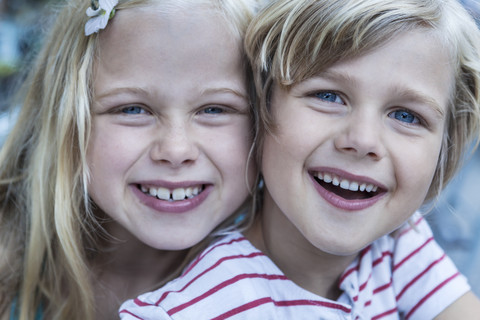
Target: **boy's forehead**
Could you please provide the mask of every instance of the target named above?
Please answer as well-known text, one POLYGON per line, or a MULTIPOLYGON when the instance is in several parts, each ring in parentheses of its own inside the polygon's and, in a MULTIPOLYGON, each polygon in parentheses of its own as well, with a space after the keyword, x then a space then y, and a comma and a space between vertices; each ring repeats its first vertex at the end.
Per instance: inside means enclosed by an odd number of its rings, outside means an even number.
POLYGON ((286 81, 282 79, 276 79, 276 83, 286 89, 299 86, 315 89, 330 89, 328 88, 316 88, 315 86, 327 83, 334 85, 350 87, 358 87, 373 74, 380 76, 384 73, 389 73, 389 80, 391 95, 405 98, 431 106, 443 118, 454 91, 455 79, 455 72, 450 53, 446 50, 442 50, 444 44, 437 38, 431 37, 429 32, 422 29, 417 30, 400 34, 372 50, 367 51, 359 55, 333 61, 329 64, 320 59, 315 59, 312 65, 305 64, 299 68, 297 73, 292 73, 292 81, 286 81), (423 70, 428 73, 427 77, 416 70, 423 70), (411 70, 409 73, 404 70, 411 70))
POLYGON ((418 32, 424 33, 438 44, 438 51, 446 58, 445 62, 452 73, 452 87, 454 84, 454 74, 457 73, 456 67, 455 56, 452 46, 442 35, 442 30, 422 27, 410 28, 402 32, 397 32, 390 34, 381 41, 369 43, 366 43, 360 47, 353 43, 346 43, 342 47, 331 44, 336 39, 322 39, 326 48, 318 50, 313 48, 313 44, 300 49, 291 47, 289 48, 277 48, 276 52, 281 51, 287 52, 284 56, 296 56, 288 63, 283 62, 278 63, 278 67, 282 68, 281 72, 273 72, 277 75, 275 79, 277 83, 287 87, 307 80, 314 77, 325 76, 329 74, 332 66, 358 59, 389 45, 393 39, 403 35, 418 32), (290 75, 288 79, 283 75, 290 75))

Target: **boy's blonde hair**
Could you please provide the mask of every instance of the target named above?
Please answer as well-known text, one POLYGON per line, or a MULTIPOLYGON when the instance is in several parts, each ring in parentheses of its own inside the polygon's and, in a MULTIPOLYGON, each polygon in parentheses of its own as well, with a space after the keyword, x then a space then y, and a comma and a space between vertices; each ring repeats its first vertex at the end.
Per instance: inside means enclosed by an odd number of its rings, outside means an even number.
POLYGON ((473 19, 456 0, 280 0, 273 3, 260 12, 250 25, 246 37, 246 51, 254 70, 260 120, 256 138, 257 162, 260 163, 263 138, 266 132, 274 133, 275 124, 270 112, 269 100, 273 85, 278 85, 286 89, 300 82, 316 75, 336 62, 365 54, 388 41, 397 34, 416 28, 432 29, 432 36, 438 37, 451 58, 455 76, 441 151, 435 175, 426 200, 431 199, 439 193, 455 173, 461 164, 464 153, 472 141, 478 144, 480 125, 480 33, 473 19))
MULTIPOLYGON (((49 319, 92 319, 94 312, 93 292, 89 273, 88 262, 98 242, 99 223, 93 215, 87 189, 89 174, 86 157, 91 127, 92 78, 99 39, 97 34, 86 37, 83 29, 88 18, 84 12, 91 5, 91 0, 72 0, 66 2, 62 10, 57 14, 55 22, 19 95, 21 107, 17 122, 0 153, 0 319, 8 319, 11 306, 15 300, 21 320, 33 319, 40 306, 49 319)), ((232 27, 232 37, 238 37, 240 51, 246 28, 257 8, 257 0, 120 0, 116 12, 134 7, 161 4, 166 10, 180 6, 204 5, 216 11, 225 18, 225 24, 232 27)), ((245 58, 245 71, 249 69, 245 58)), ((224 223, 231 224, 233 217, 224 223)), ((116 23, 114 18, 108 23, 116 23)))

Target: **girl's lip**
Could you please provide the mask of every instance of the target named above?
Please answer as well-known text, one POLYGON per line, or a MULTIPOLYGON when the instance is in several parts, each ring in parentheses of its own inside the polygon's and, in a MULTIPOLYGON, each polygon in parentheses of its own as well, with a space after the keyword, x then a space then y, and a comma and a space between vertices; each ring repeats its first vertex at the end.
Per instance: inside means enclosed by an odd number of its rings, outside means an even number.
POLYGON ((309 176, 316 190, 320 195, 324 199, 331 205, 339 209, 350 211, 357 211, 369 208, 381 199, 386 193, 386 189, 383 185, 371 178, 351 174, 339 169, 322 167, 324 168, 317 168, 309 170, 309 176), (372 184, 378 187, 379 191, 377 192, 371 197, 363 199, 347 199, 338 195, 335 193, 326 189, 316 180, 315 175, 320 172, 332 174, 338 177, 352 181, 367 183, 372 184))
POLYGON ((133 184, 138 185, 140 185, 148 187, 160 188, 161 187, 166 188, 171 190, 179 188, 185 188, 192 187, 200 185, 205 185, 212 184, 206 181, 182 181, 176 182, 161 180, 146 180, 144 181, 138 181, 133 184))
MULTIPOLYGON (((204 184, 204 190, 194 197, 183 200, 171 201, 165 200, 161 200, 148 194, 146 194, 140 189, 139 184, 131 184, 130 187, 141 203, 152 209, 161 213, 174 213, 176 214, 185 213, 195 209, 203 203, 209 195, 213 189, 213 184, 204 184)), ((169 188, 175 189, 176 188, 183 188, 199 184, 197 181, 193 184, 187 183, 175 184, 177 183, 161 184, 162 187, 170 186, 169 188)), ((149 183, 144 185, 146 185, 158 187, 160 185, 149 183)))

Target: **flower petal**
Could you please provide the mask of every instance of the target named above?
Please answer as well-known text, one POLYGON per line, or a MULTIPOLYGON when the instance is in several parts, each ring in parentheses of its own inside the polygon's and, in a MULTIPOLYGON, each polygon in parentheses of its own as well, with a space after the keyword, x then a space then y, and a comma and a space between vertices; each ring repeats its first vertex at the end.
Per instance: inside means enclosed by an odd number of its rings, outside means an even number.
POLYGON ((98 7, 95 11, 92 7, 87 8, 86 13, 90 19, 86 22, 85 27, 85 35, 88 36, 94 33, 96 33, 101 29, 105 28, 109 20, 114 14, 114 7, 118 4, 118 0, 99 0, 98 7))
POLYGON ((85 35, 88 36, 99 31, 100 29, 104 29, 106 26, 108 22, 109 18, 107 15, 101 15, 89 19, 86 23, 85 26, 85 35))
POLYGON ((105 10, 109 16, 111 10, 118 4, 118 0, 99 0, 99 7, 105 10))
POLYGON ((90 6, 89 8, 87 8, 86 12, 87 16, 92 17, 99 15, 101 9, 99 7, 97 10, 93 10, 90 6))

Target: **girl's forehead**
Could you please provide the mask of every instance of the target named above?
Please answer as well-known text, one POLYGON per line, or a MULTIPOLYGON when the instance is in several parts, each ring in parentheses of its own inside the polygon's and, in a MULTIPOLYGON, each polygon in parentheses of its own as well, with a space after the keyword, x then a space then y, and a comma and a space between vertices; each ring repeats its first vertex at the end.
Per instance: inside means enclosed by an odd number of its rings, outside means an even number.
MULTIPOLYGON (((243 92, 245 78, 240 47, 241 42, 233 37, 223 26, 223 20, 212 19, 207 9, 201 12, 187 11, 181 15, 173 14, 158 15, 154 12, 133 9, 120 12, 116 15, 113 22, 99 37, 99 51, 96 57, 94 80, 95 92, 100 93, 100 88, 115 87, 142 87, 149 91, 153 89, 164 94, 172 94, 173 90, 166 90, 166 88, 179 88, 187 84, 193 88, 221 87, 234 85, 237 91, 243 92)), ((184 96, 191 94, 193 90, 185 90, 184 96)))

